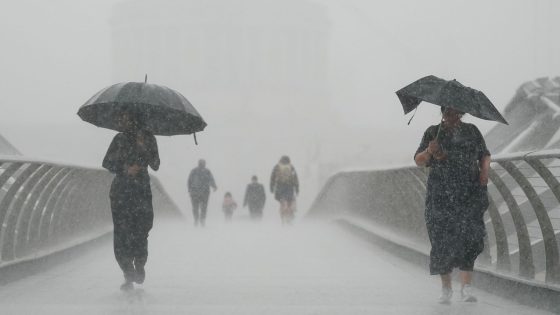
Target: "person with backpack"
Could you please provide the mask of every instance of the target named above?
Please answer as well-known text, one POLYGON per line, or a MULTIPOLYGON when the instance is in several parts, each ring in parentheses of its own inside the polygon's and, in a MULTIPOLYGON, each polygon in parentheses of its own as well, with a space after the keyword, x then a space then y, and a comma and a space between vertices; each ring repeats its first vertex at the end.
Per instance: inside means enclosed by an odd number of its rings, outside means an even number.
POLYGON ((209 196, 211 186, 215 192, 217 187, 213 176, 209 169, 206 168, 206 162, 204 159, 200 159, 198 163, 198 167, 194 168, 190 173, 188 179, 188 190, 192 204, 192 209, 195 222, 194 221, 195 226, 204 226, 206 215, 209 196))
POLYGON ((263 185, 259 183, 256 175, 253 175, 251 179, 251 183, 247 185, 244 199, 243 206, 248 206, 250 214, 251 219, 256 220, 262 219, 263 211, 266 199, 265 189, 263 185))
POLYGON ((296 171, 292 165, 288 156, 282 156, 278 164, 273 169, 270 181, 270 191, 275 195, 275 199, 280 202, 280 215, 283 224, 291 224, 294 218, 295 204, 295 198, 298 193, 299 195, 299 183, 296 171))

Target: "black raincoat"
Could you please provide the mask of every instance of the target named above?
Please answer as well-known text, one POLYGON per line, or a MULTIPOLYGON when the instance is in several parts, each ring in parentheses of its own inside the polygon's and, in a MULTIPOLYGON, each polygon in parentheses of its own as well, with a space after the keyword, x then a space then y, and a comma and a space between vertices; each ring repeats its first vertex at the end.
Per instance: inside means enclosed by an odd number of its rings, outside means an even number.
MULTIPOLYGON (((425 218, 430 241, 432 246, 430 254, 430 274, 448 274, 454 267, 458 267, 462 270, 471 271, 474 265, 474 261, 484 248, 485 226, 483 219, 483 215, 488 206, 487 187, 480 184, 479 179, 480 172, 479 165, 482 158, 490 153, 480 132, 475 125, 463 123, 452 130, 441 129, 438 139, 439 144, 447 155, 446 159, 439 161, 433 158, 429 162, 430 169, 427 186, 425 218)), ((425 133, 416 154, 420 153, 427 148, 430 141, 435 139, 438 131, 439 125, 428 127, 425 133)))
POLYGON ((251 217, 261 217, 263 209, 265 204, 266 198, 265 190, 263 185, 257 182, 248 184, 246 190, 243 205, 248 206, 250 211, 251 217))
POLYGON ((114 250, 116 259, 124 273, 126 278, 130 279, 134 276, 135 268, 143 267, 146 262, 148 254, 148 234, 153 224, 153 214, 152 197, 150 185, 150 179, 147 169, 148 165, 154 170, 158 170, 160 163, 156 139, 153 135, 143 131, 119 133, 115 136, 107 152, 103 162, 103 167, 116 175, 112 183, 110 193, 111 208, 114 226, 114 250), (128 167, 135 164, 141 166, 141 170, 135 175, 129 175, 127 171, 128 167), (136 137, 143 137, 143 145, 138 142, 136 137))

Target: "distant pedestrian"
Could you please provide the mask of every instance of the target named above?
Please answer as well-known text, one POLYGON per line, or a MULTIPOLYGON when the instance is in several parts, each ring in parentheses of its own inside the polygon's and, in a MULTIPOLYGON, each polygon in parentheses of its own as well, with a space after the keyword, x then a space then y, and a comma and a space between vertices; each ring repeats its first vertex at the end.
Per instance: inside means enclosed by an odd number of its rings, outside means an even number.
POLYGON ((216 192, 217 187, 213 176, 209 169, 206 168, 206 163, 204 159, 199 159, 198 166, 191 171, 188 178, 188 190, 191 200, 195 226, 204 226, 206 217, 209 196, 211 187, 216 192))
POLYGON ((145 271, 144 267, 147 261, 148 253, 148 234, 153 224, 153 215, 152 196, 148 171, 148 166, 154 170, 158 170, 160 163, 156 139, 153 134, 144 129, 141 123, 124 114, 119 120, 125 131, 117 134, 113 139, 103 161, 103 167, 116 175, 111 185, 110 194, 111 211, 114 225, 114 253, 117 261, 124 274, 125 281, 121 286, 121 290, 129 290, 133 288, 133 282, 141 284, 145 279, 145 271))
POLYGON ((439 302, 443 304, 449 304, 452 296, 451 279, 451 271, 456 267, 460 269, 461 289, 461 299, 466 302, 474 302, 478 301, 471 291, 472 270, 477 256, 483 251, 486 232, 483 216, 489 204, 487 193, 487 186, 491 157, 481 133, 475 125, 461 122, 464 113, 448 107, 441 107, 443 118, 440 125, 430 126, 425 132, 414 158, 417 166, 427 166, 431 168, 427 183, 425 219, 431 245, 430 258, 430 274, 441 276, 442 290, 439 302))
POLYGON ((233 213, 237 208, 237 204, 233 198, 231 193, 230 192, 226 192, 224 198, 222 206, 222 209, 224 213, 226 222, 230 222, 231 221, 233 214, 233 213))
POLYGON ((244 207, 248 206, 251 218, 255 220, 259 220, 262 218, 264 205, 265 205, 266 197, 264 186, 258 182, 257 176, 252 176, 251 183, 247 185, 243 205, 244 207))
POLYGON ((294 218, 295 202, 296 195, 299 194, 299 183, 296 171, 292 165, 288 156, 282 156, 278 164, 273 169, 270 181, 270 191, 275 194, 275 199, 280 202, 280 215, 283 224, 291 224, 294 218))

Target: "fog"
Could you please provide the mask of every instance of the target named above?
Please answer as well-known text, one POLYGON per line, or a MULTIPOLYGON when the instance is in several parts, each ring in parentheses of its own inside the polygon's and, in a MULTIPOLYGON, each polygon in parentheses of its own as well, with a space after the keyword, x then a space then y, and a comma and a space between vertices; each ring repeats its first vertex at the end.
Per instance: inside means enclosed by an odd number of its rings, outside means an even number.
MULTIPOLYGON (((206 158, 220 188, 212 198, 209 212, 217 213, 218 203, 225 192, 230 190, 239 203, 251 175, 256 174, 266 185, 272 168, 282 154, 290 155, 302 181, 300 209, 306 208, 328 176, 342 169, 409 164, 424 129, 440 119, 437 107, 423 104, 409 126, 394 91, 423 76, 432 74, 449 79, 455 78, 465 84, 484 91, 499 110, 505 106, 521 83, 538 77, 557 75, 560 68, 560 44, 554 35, 559 26, 560 3, 552 0, 451 1, 447 0, 374 2, 365 0, 267 1, 204 1, 29 0, 15 1, 1 0, 0 39, 2 43, 0 89, 1 101, 0 132, 25 156, 87 166, 98 167, 115 132, 95 127, 80 120, 76 113, 80 105, 101 88, 122 81, 141 81, 147 72, 149 82, 166 85, 184 94, 205 118, 209 127, 198 135, 198 147, 190 136, 158 137, 162 166, 157 175, 185 213, 189 208, 185 185, 188 173, 200 158, 206 158)), ((494 123, 468 118, 486 131, 494 123)), ((277 208, 270 195, 267 206, 277 208)))

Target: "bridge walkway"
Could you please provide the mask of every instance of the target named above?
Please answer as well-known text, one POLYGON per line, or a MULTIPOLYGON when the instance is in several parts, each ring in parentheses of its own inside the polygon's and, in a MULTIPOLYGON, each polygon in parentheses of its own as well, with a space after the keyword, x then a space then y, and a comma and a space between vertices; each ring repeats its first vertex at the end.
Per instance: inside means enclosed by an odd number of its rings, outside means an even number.
POLYGON ((150 237, 150 257, 146 268, 147 274, 146 283, 129 292, 119 291, 122 275, 114 260, 110 237, 90 250, 42 272, 28 276, 0 287, 0 303, 3 314, 225 314, 475 314, 513 315, 518 314, 548 314, 478 290, 479 303, 462 303, 456 297, 451 305, 439 305, 436 301, 439 294, 439 279, 428 275, 426 271, 346 232, 336 225, 300 223, 290 227, 281 227, 275 220, 256 224, 246 221, 235 221, 230 224, 211 222, 205 229, 197 229, 185 223, 156 221, 150 237))

